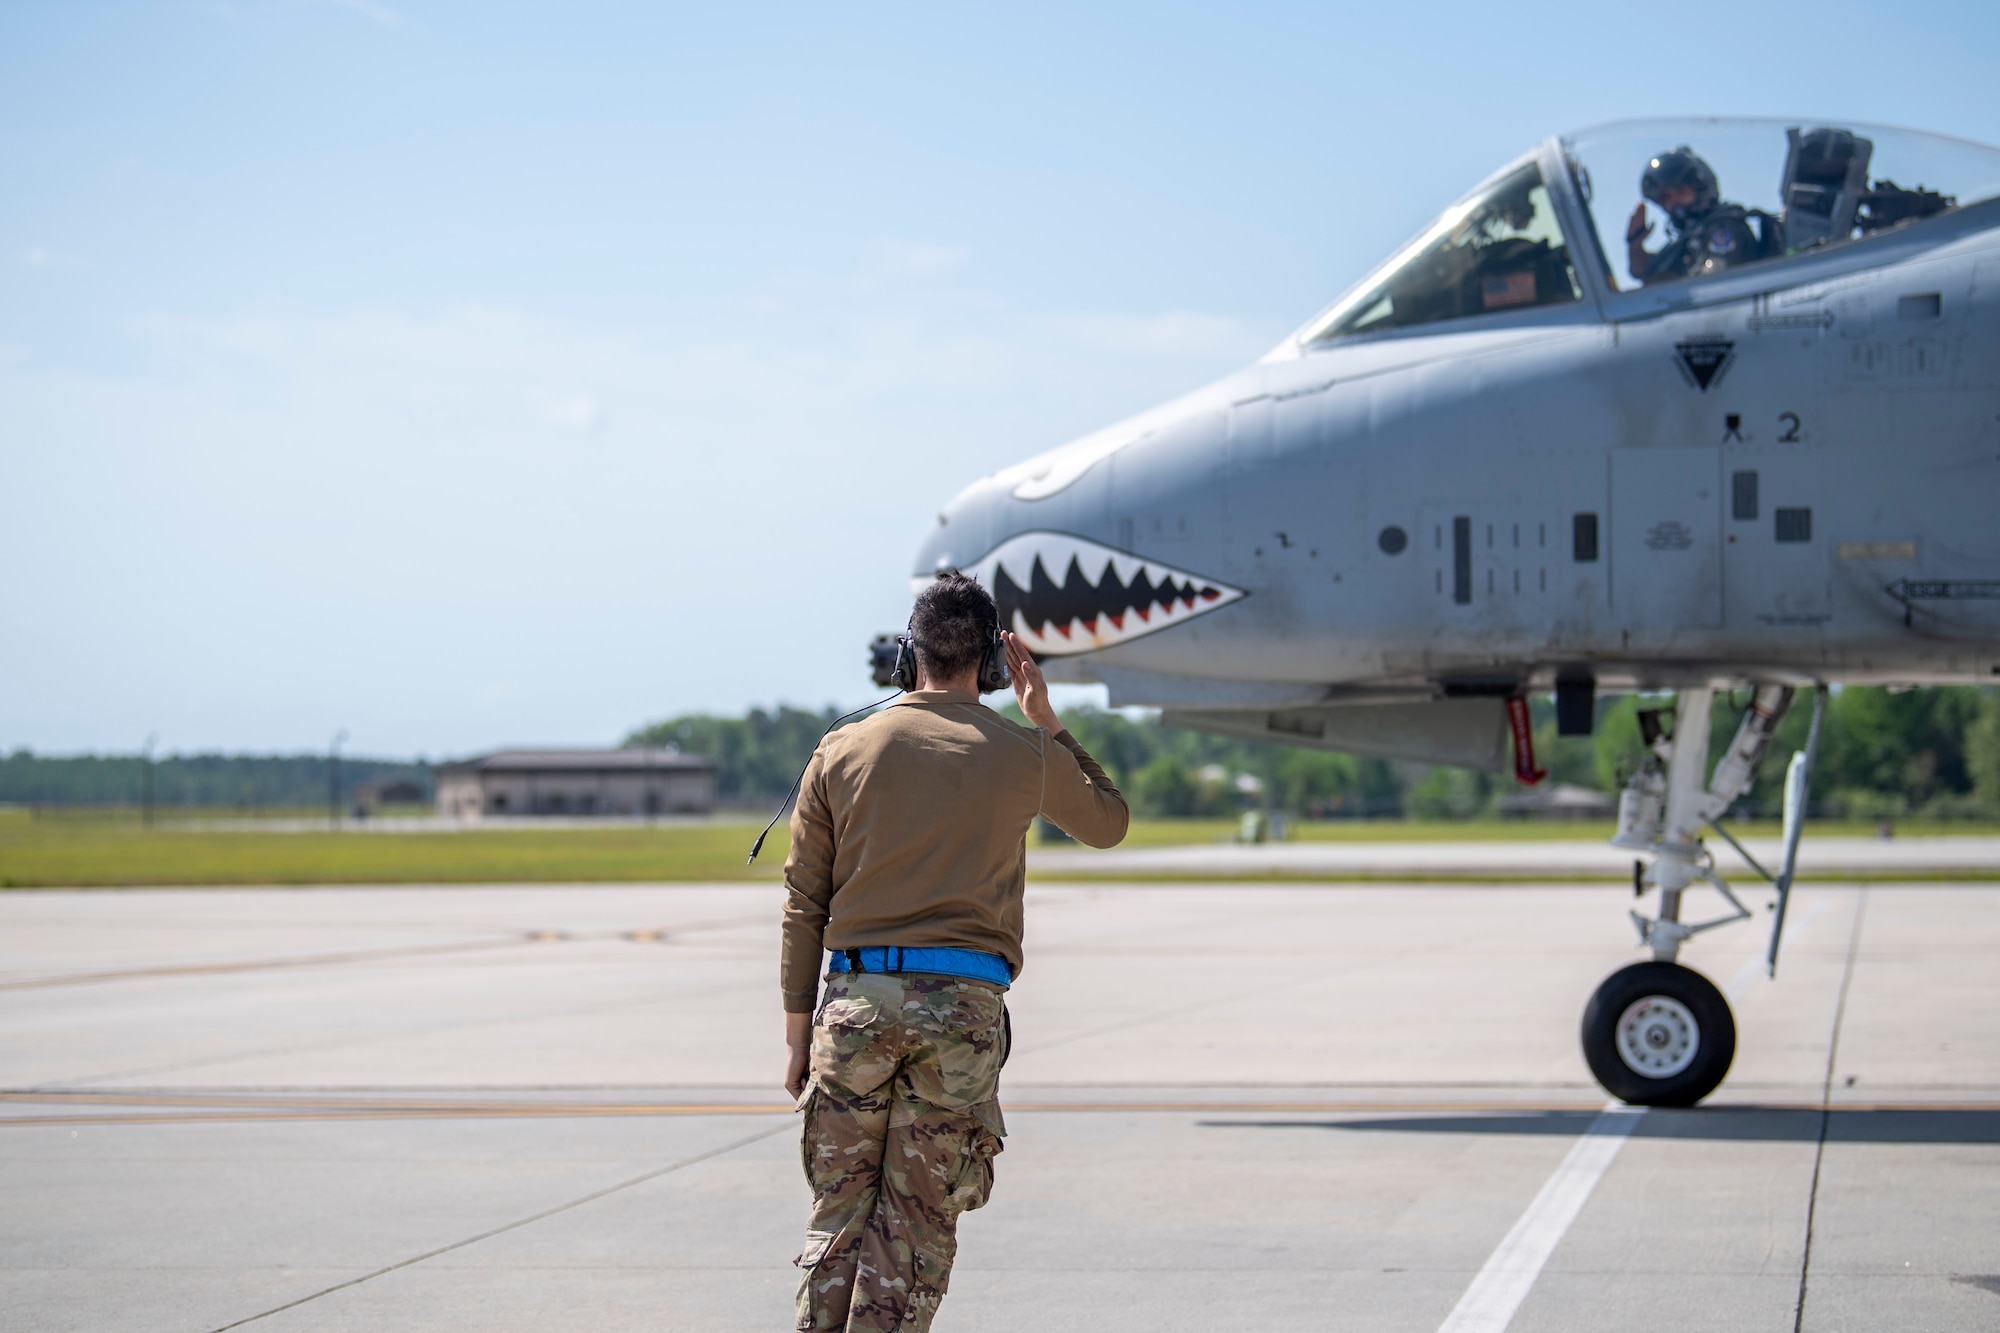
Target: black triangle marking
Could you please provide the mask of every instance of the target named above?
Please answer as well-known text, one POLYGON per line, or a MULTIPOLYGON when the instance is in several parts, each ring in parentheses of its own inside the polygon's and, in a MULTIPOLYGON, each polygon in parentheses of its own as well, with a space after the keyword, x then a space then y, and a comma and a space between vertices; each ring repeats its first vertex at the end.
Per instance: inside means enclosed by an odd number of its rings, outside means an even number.
POLYGON ((1692 386, 1703 392, 1720 382, 1733 360, 1735 345, 1733 341, 1721 338, 1704 338, 1677 343, 1675 347, 1677 362, 1685 379, 1692 386))

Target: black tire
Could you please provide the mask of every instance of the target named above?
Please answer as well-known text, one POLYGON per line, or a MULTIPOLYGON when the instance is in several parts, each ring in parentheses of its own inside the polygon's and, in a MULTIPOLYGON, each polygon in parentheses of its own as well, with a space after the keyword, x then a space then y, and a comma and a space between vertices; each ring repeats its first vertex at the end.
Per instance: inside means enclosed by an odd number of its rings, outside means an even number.
POLYGON ((1585 1007, 1581 1028, 1583 1052, 1593 1074, 1608 1092, 1629 1104, 1685 1108, 1698 1102, 1720 1085, 1734 1059, 1736 1029, 1727 1001, 1713 983, 1699 973, 1677 964, 1654 961, 1629 965, 1606 978, 1585 1007), (1636 1059, 1621 1049, 1621 1024, 1630 1024, 1625 1038, 1636 1059))

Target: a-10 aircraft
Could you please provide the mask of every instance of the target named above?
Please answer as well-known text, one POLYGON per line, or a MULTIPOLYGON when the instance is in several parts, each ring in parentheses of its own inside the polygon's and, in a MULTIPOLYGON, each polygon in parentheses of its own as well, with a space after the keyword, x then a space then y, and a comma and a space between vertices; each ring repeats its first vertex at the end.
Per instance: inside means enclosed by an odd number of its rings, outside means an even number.
MULTIPOLYGON (((1734 1056, 1735 1021, 1716 986, 1674 960, 1688 935, 1747 916, 1702 839, 1749 786, 1782 715, 1802 698, 1820 715, 1829 684, 1993 683, 2000 675, 2000 148, 1851 122, 1719 120, 1624 122, 1550 140, 1507 164, 1261 361, 1191 394, 977 481, 946 505, 916 558, 916 582, 950 567, 976 574, 1052 680, 1103 683, 1113 706, 1158 706, 1167 724, 1287 744, 1498 770, 1535 778, 1524 698, 1552 691, 1563 734, 1588 734, 1596 692, 1678 691, 1670 729, 1643 714, 1649 753, 1621 796, 1617 843, 1638 853, 1634 889, 1658 892, 1653 916, 1632 915, 1652 959, 1612 973, 1586 1005, 1582 1037, 1589 1066, 1610 1092, 1634 1104, 1691 1105, 1717 1087, 1734 1056), (1754 691, 1737 738, 1709 773, 1709 716, 1716 691, 1754 691), (1714 920, 1683 920, 1686 893, 1705 882, 1728 906, 1714 920)), ((1774 969, 1813 744, 1788 772, 1786 851, 1768 960, 1774 969)))

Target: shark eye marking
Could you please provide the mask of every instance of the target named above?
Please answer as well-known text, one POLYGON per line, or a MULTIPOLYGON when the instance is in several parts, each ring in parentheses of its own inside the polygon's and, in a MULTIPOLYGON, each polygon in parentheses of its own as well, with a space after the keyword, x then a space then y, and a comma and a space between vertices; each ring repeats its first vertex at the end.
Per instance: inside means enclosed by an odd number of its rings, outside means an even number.
POLYGON ((1074 654, 1107 647, 1165 629, 1245 597, 1242 589, 1068 534, 1030 531, 1011 538, 967 570, 994 594, 1002 624, 1013 631, 1031 651, 1043 655, 1074 654))

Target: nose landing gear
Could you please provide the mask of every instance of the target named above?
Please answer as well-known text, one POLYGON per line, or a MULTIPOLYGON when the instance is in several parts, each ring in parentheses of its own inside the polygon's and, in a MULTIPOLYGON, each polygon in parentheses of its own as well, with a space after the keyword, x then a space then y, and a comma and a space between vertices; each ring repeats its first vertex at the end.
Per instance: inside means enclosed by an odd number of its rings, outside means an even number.
MULTIPOLYGON (((1635 891, 1660 890, 1658 916, 1631 915, 1642 944, 1652 949, 1653 961, 1627 966, 1605 980, 1586 1006, 1581 1033, 1586 1062, 1605 1089, 1630 1104, 1690 1107, 1718 1087, 1733 1061, 1737 1031, 1726 999, 1710 980, 1675 961, 1683 941, 1700 932, 1750 917, 1700 841, 1705 828, 1736 844, 1718 821, 1734 801, 1747 792, 1795 692, 1787 686, 1760 686, 1733 742, 1704 788, 1712 690, 1682 690, 1672 736, 1662 734, 1655 715, 1641 715, 1650 757, 1628 784, 1620 803, 1620 829, 1613 843, 1651 857, 1635 874, 1635 891), (1683 894, 1700 881, 1712 886, 1732 910, 1708 921, 1681 921, 1683 894)), ((1823 687, 1817 694, 1811 738, 1787 777, 1786 856, 1775 882, 1780 896, 1766 965, 1774 971, 1804 809, 1806 778, 1826 698, 1823 687)))

